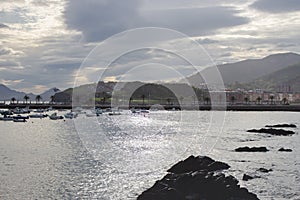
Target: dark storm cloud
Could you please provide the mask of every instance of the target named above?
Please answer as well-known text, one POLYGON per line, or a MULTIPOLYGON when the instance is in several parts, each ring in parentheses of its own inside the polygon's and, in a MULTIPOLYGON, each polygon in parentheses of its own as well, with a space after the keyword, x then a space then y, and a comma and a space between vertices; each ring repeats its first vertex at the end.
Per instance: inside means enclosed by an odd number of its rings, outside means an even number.
POLYGON ((70 0, 66 7, 65 14, 65 19, 67 24, 69 28, 75 29, 83 32, 87 40, 92 41, 97 40, 101 40, 121 31, 125 30, 129 27, 133 26, 132 24, 138 22, 139 18, 138 10, 139 0, 125 0, 127 1, 111 0, 107 1, 103 0, 88 0, 84 1, 80 0, 70 0))
POLYGON ((79 0, 70 0, 65 9, 65 20, 68 27, 82 32, 88 41, 100 41, 112 35, 128 29, 140 27, 150 27, 148 26, 161 27, 175 29, 191 36, 196 36, 202 34, 206 34, 217 29, 248 23, 248 18, 237 16, 239 12, 234 9, 235 8, 218 6, 212 7, 172 8, 174 9, 160 9, 159 5, 157 5, 157 9, 146 10, 141 8, 142 1, 138 0, 129 0, 125 1, 113 0, 106 1, 102 0, 89 0, 85 1, 79 0))
POLYGON ((300 11, 300 1, 298 0, 258 0, 252 4, 251 7, 252 7, 259 10, 272 13, 278 13, 287 12, 300 11))

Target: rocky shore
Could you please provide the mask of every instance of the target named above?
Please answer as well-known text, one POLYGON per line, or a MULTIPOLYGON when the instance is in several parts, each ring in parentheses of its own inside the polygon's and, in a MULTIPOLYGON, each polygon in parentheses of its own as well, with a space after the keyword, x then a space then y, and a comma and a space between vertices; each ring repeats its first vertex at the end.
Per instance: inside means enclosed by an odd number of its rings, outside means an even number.
POLYGON ((190 156, 189 158, 176 164, 168 170, 168 174, 160 180, 155 183, 152 187, 142 193, 137 199, 140 200, 257 200, 258 198, 255 194, 251 193, 245 188, 240 187, 236 178, 232 176, 226 176, 222 171, 231 168, 228 164, 216 161, 208 157, 202 156, 194 157, 196 156, 190 156))
POLYGON ((275 129, 271 128, 265 129, 267 128, 262 128, 260 129, 253 129, 247 130, 247 132, 258 133, 262 133, 278 136, 288 136, 293 135, 296 133, 293 131, 281 129, 275 129))

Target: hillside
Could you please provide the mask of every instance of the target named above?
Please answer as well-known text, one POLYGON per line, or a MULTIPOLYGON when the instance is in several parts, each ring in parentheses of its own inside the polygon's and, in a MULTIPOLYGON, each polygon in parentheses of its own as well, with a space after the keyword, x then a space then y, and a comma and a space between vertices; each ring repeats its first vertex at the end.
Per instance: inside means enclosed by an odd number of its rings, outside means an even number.
POLYGON ((53 96, 57 93, 61 91, 57 88, 52 88, 48 90, 41 94, 39 95, 41 96, 43 101, 49 101, 51 100, 51 96, 53 96))
POLYGON ((23 93, 25 92, 21 92, 14 90, 13 90, 2 84, 0 84, 0 100, 9 100, 13 97, 17 99, 18 100, 23 100, 23 98, 26 94, 27 95, 31 98, 29 99, 35 99, 35 95, 31 93, 29 94, 23 93))
MULTIPOLYGON (((242 83, 246 83, 251 82, 259 78, 285 68, 288 66, 294 65, 300 62, 300 55, 293 53, 284 53, 278 54, 271 55, 261 59, 256 59, 246 60, 234 63, 219 65, 218 68, 222 76, 223 80, 226 85, 231 84, 237 82, 242 83)), ((200 81, 201 81, 197 75, 194 75, 188 78, 193 85, 200 81)), ((202 72, 209 74, 211 70, 208 68, 202 72)))
POLYGON ((178 83, 155 84, 153 83, 144 83, 136 81, 137 82, 122 82, 117 84, 116 82, 107 82, 109 83, 100 82, 96 85, 97 84, 90 84, 84 85, 74 88, 75 89, 70 88, 64 91, 60 92, 55 95, 55 101, 60 102, 70 102, 73 97, 76 102, 83 103, 87 103, 95 98, 101 99, 105 98, 107 99, 111 97, 113 92, 116 97, 128 99, 132 98, 135 99, 141 99, 141 96, 145 96, 147 99, 150 98, 154 100, 169 99, 167 98, 175 99, 181 98, 190 99, 194 97, 196 91, 197 95, 201 96, 198 90, 195 90, 190 86, 186 84, 178 83), (119 87, 121 84, 120 91, 114 87, 119 87), (71 96, 74 95, 74 97, 71 96))
MULTIPOLYGON (((14 98, 18 101, 23 101, 23 99, 25 95, 29 96, 30 100, 34 101, 37 95, 30 93, 26 93, 14 90, 13 90, 2 84, 0 84, 0 100, 4 100, 8 101, 12 99, 10 98, 14 98)), ((40 94, 42 98, 43 101, 49 101, 51 96, 60 91, 60 90, 56 88, 52 88, 48 90, 41 94, 40 94)))
POLYGON ((298 64, 292 65, 283 69, 277 71, 265 76, 263 76, 257 79, 250 83, 244 85, 246 86, 243 87, 250 88, 260 88, 271 91, 280 91, 280 92, 284 91, 288 91, 290 90, 294 92, 300 92, 300 61, 298 64))

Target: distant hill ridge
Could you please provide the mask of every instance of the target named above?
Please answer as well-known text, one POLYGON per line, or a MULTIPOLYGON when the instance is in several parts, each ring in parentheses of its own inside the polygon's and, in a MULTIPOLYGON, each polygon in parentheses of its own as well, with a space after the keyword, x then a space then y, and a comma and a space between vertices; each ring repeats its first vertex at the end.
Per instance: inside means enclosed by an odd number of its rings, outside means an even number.
POLYGON ((285 68, 261 77, 249 83, 239 85, 239 87, 249 88, 260 88, 271 91, 286 92, 300 92, 300 61, 298 64, 292 65, 285 68))
MULTIPOLYGON (((294 65, 300 63, 300 55, 295 53, 282 53, 278 54, 270 55, 261 59, 250 59, 233 63, 226 64, 222 65, 218 65, 218 68, 222 76, 223 80, 225 84, 231 84, 236 82, 243 83, 248 83, 253 81, 259 78, 285 68, 289 66, 294 65)), ((199 76, 193 75, 187 79, 192 83, 196 84, 199 80, 199 76)), ((201 73, 209 73, 210 69, 208 68, 201 73)))
MULTIPOLYGON (((3 84, 0 84, 0 100, 11 100, 11 98, 15 98, 17 100, 23 101, 23 99, 25 95, 29 96, 30 100, 32 100, 34 101, 37 95, 36 95, 32 93, 27 93, 14 90, 13 90, 9 88, 3 84)), ((41 94, 39 95, 41 96, 43 101, 49 101, 51 96, 56 94, 56 93, 61 91, 57 88, 52 88, 48 90, 41 94)))

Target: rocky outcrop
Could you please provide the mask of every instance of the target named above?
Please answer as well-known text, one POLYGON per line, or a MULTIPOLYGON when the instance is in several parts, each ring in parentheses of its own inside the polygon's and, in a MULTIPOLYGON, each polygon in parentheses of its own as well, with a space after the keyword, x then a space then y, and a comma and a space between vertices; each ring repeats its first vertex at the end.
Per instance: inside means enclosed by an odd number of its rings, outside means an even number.
POLYGON ((267 125, 264 127, 275 128, 296 128, 298 127, 294 124, 277 124, 275 125, 267 125))
POLYGON ((242 179, 243 181, 247 181, 255 178, 249 175, 245 174, 244 174, 242 179))
POLYGON ((295 134, 295 132, 293 131, 281 129, 272 129, 274 128, 267 129, 264 128, 260 129, 253 129, 247 130, 247 132, 262 133, 271 134, 269 135, 283 136, 287 136, 295 134))
POLYGON ((248 200, 254 200, 258 199, 256 195, 249 192, 246 188, 242 188, 238 185, 238 181, 232 176, 227 176, 221 171, 229 168, 230 166, 225 163, 215 161, 208 157, 197 156, 199 157, 190 156, 189 158, 176 164, 168 170, 169 173, 162 179, 156 182, 152 187, 141 194, 138 198, 138 200, 183 200, 187 199, 192 200, 214 200, 218 199, 227 200, 233 199, 248 200))
POLYGON ((289 149, 281 148, 277 151, 286 152, 292 152, 292 149, 289 149))
POLYGON ((234 150, 237 152, 265 152, 270 151, 265 147, 251 147, 245 146, 247 147, 240 147, 234 150))
POLYGON ((271 169, 259 168, 257 171, 264 173, 268 173, 274 170, 271 169))
POLYGON ((190 156, 190 157, 183 161, 181 161, 176 164, 167 171, 175 174, 180 174, 185 173, 202 170, 205 170, 209 172, 220 170, 223 170, 231 168, 230 167, 228 164, 217 161, 214 161, 214 160, 210 158, 205 156, 203 157, 198 157, 190 156))

